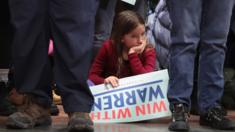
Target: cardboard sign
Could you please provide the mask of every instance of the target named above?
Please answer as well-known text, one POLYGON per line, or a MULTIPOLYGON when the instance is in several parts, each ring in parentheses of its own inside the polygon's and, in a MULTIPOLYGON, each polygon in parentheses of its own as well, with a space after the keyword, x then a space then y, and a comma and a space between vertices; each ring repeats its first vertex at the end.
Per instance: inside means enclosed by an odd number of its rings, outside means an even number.
POLYGON ((172 115, 171 114, 169 108, 169 104, 166 96, 169 78, 167 70, 158 71, 125 78, 119 79, 119 86, 115 88, 110 88, 112 87, 103 84, 90 87, 91 90, 95 98, 94 107, 93 105, 92 111, 90 115, 92 119, 95 123, 106 123, 129 122, 145 120, 160 118, 172 115))

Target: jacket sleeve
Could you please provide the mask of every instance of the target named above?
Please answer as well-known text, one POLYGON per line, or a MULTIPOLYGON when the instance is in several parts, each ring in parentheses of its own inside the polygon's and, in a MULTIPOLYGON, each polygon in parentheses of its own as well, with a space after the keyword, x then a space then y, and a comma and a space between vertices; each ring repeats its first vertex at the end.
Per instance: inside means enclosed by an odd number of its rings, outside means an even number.
POLYGON ((137 53, 133 53, 128 55, 129 62, 130 64, 131 70, 134 75, 146 73, 154 71, 156 68, 155 69, 156 59, 156 53, 154 49, 155 48, 153 48, 145 50, 142 57, 143 57, 143 59, 141 62, 140 58, 139 58, 137 53))

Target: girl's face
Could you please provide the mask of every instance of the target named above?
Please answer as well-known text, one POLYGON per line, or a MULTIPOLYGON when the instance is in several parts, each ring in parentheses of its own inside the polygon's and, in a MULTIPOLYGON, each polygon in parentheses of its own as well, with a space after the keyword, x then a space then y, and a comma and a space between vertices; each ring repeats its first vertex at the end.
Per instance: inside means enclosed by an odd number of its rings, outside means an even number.
POLYGON ((129 49, 135 46, 138 46, 144 43, 145 40, 146 42, 145 30, 145 26, 141 24, 139 24, 135 29, 128 33, 123 36, 121 41, 125 46, 128 50, 129 49))

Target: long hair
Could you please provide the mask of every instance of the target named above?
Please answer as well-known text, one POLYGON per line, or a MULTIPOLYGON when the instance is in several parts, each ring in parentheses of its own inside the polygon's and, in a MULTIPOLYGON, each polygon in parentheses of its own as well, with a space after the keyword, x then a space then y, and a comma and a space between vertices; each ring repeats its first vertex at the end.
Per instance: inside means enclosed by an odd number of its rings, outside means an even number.
POLYGON ((117 72, 116 75, 118 77, 120 77, 121 71, 122 66, 124 61, 122 54, 123 48, 124 48, 124 44, 121 42, 122 38, 125 34, 127 34, 133 30, 139 25, 141 24, 141 25, 145 23, 143 18, 137 13, 129 10, 127 10, 118 14, 114 21, 114 24, 111 36, 111 38, 113 42, 116 52, 118 56, 117 72))

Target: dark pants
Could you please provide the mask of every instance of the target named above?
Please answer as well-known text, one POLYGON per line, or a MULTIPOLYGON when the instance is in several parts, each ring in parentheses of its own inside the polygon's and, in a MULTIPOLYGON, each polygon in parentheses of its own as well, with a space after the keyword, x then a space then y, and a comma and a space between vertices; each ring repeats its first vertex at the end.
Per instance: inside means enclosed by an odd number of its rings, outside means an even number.
POLYGON ((231 68, 235 69, 235 63, 234 59, 235 55, 235 34, 231 29, 228 36, 227 49, 226 53, 225 66, 227 68, 231 68))
POLYGON ((0 69, 5 69, 9 68, 11 57, 10 51, 11 47, 11 26, 9 21, 10 17, 9 13, 8 0, 1 0, 0 3, 0 15, 2 20, 0 22, 0 69))
POLYGON ((102 45, 104 41, 108 39, 110 37, 113 24, 113 19, 115 15, 115 11, 117 0, 101 0, 99 3, 99 7, 98 7, 96 16, 95 25, 95 30, 93 46, 93 58, 95 58, 96 54, 97 54, 99 49, 102 45))
POLYGON ((171 56, 170 61, 170 79, 168 95, 169 102, 172 104, 178 103, 182 103, 189 107, 191 104, 190 97, 193 88, 193 84, 194 64, 198 46, 199 46, 198 77, 198 99, 199 109, 202 114, 206 112, 210 108, 219 105, 220 99, 223 93, 224 82, 223 73, 223 65, 224 63, 226 46, 225 45, 230 23, 230 19, 234 2, 234 0, 225 0, 221 1, 215 0, 168 0, 169 12, 173 23, 172 32, 172 43, 170 51, 171 56))
POLYGON ((54 80, 59 91, 60 91, 65 112, 89 112, 93 104, 93 97, 88 87, 86 82, 90 65, 92 46, 94 27, 94 23, 96 8, 96 0, 17 0, 9 0, 10 9, 12 18, 11 21, 14 27, 13 52, 13 63, 15 70, 15 83, 19 92, 23 93, 32 94, 37 98, 38 102, 46 106, 50 106, 51 101, 50 94, 52 89, 48 87, 51 82, 52 73, 54 73, 54 80), (48 56, 48 46, 50 36, 54 41, 54 63, 53 72, 48 56))

